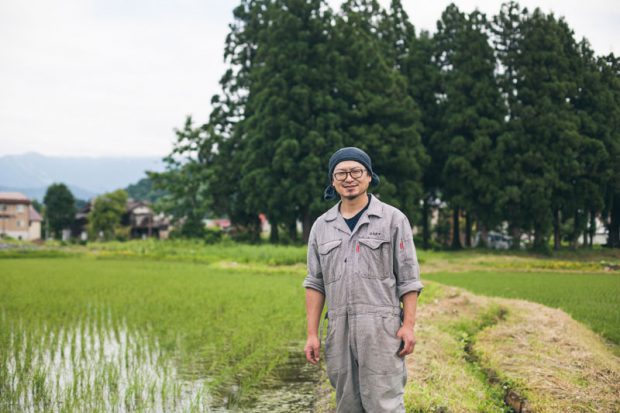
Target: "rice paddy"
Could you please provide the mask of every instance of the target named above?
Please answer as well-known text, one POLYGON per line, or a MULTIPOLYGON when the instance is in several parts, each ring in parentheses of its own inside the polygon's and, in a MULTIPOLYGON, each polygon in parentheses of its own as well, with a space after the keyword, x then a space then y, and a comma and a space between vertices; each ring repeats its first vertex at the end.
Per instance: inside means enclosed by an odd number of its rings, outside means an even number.
POLYGON ((8 259, 0 261, 0 375, 1 411, 227 411, 241 405, 259 401, 254 390, 273 379, 273 370, 287 362, 292 351, 300 354, 305 333, 302 280, 303 274, 298 270, 280 272, 261 269, 224 270, 201 264, 148 261, 103 261, 86 258, 57 259, 8 259))

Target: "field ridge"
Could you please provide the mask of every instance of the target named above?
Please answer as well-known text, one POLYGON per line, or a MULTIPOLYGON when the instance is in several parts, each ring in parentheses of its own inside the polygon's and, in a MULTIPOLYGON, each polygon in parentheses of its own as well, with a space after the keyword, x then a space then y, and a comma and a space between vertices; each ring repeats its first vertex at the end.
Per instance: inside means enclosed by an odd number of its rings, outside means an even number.
POLYGON ((485 411, 555 412, 615 412, 620 410, 620 358, 613 354, 612 345, 561 310, 522 300, 479 296, 456 287, 441 287, 437 297, 419 308, 417 332, 418 342, 413 356, 407 359, 409 381, 406 392, 408 412, 429 411, 460 412, 480 411, 482 405, 485 411))

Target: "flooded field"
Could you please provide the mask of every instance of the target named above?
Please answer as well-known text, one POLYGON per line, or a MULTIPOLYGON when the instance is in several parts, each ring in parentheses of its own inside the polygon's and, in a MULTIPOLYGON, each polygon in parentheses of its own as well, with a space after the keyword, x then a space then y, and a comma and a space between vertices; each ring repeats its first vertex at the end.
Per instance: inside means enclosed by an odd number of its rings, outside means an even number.
POLYGON ((186 412, 306 412, 312 410, 317 369, 305 362, 303 356, 303 291, 295 275, 248 274, 229 271, 216 277, 209 274, 210 267, 185 264, 120 263, 70 260, 2 260, 0 278, 0 411, 51 412, 113 411, 186 412), (80 269, 83 275, 67 274, 67 267, 80 269), (234 294, 243 285, 251 290, 234 294), (190 280, 192 288, 184 287, 190 280))

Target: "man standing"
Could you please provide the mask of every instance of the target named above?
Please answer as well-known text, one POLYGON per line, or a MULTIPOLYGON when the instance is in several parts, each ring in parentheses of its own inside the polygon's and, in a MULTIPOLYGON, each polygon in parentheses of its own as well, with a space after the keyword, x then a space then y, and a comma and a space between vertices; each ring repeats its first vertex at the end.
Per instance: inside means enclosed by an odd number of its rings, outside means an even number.
POLYGON ((423 290, 409 221, 402 212, 367 193, 368 187, 379 183, 379 178, 373 171, 370 157, 357 147, 346 147, 335 152, 329 160, 329 179, 331 184, 325 191, 325 199, 334 199, 336 191, 342 200, 315 221, 310 234, 308 248, 308 273, 305 279, 308 334, 305 350, 307 360, 316 365, 320 357, 319 321, 326 298, 328 309, 328 324, 325 348, 327 373, 331 384, 336 388, 337 413, 360 413, 405 412, 403 397, 406 380, 406 369, 404 357, 412 352, 415 344, 414 327, 418 294, 423 290), (401 325, 401 300, 403 304, 403 317, 401 325))

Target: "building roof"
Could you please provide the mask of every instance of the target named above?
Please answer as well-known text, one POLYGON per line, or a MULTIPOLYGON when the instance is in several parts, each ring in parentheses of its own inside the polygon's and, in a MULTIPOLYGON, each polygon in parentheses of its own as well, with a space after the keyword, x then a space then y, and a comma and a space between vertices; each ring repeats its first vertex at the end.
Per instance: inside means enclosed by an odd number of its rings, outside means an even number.
POLYGON ((24 195, 24 194, 17 192, 0 192, 0 202, 19 203, 24 203, 29 204, 30 202, 29 198, 24 195))
POLYGON ((29 207, 29 213, 30 221, 36 221, 40 222, 42 221, 42 217, 41 216, 31 204, 29 207))

